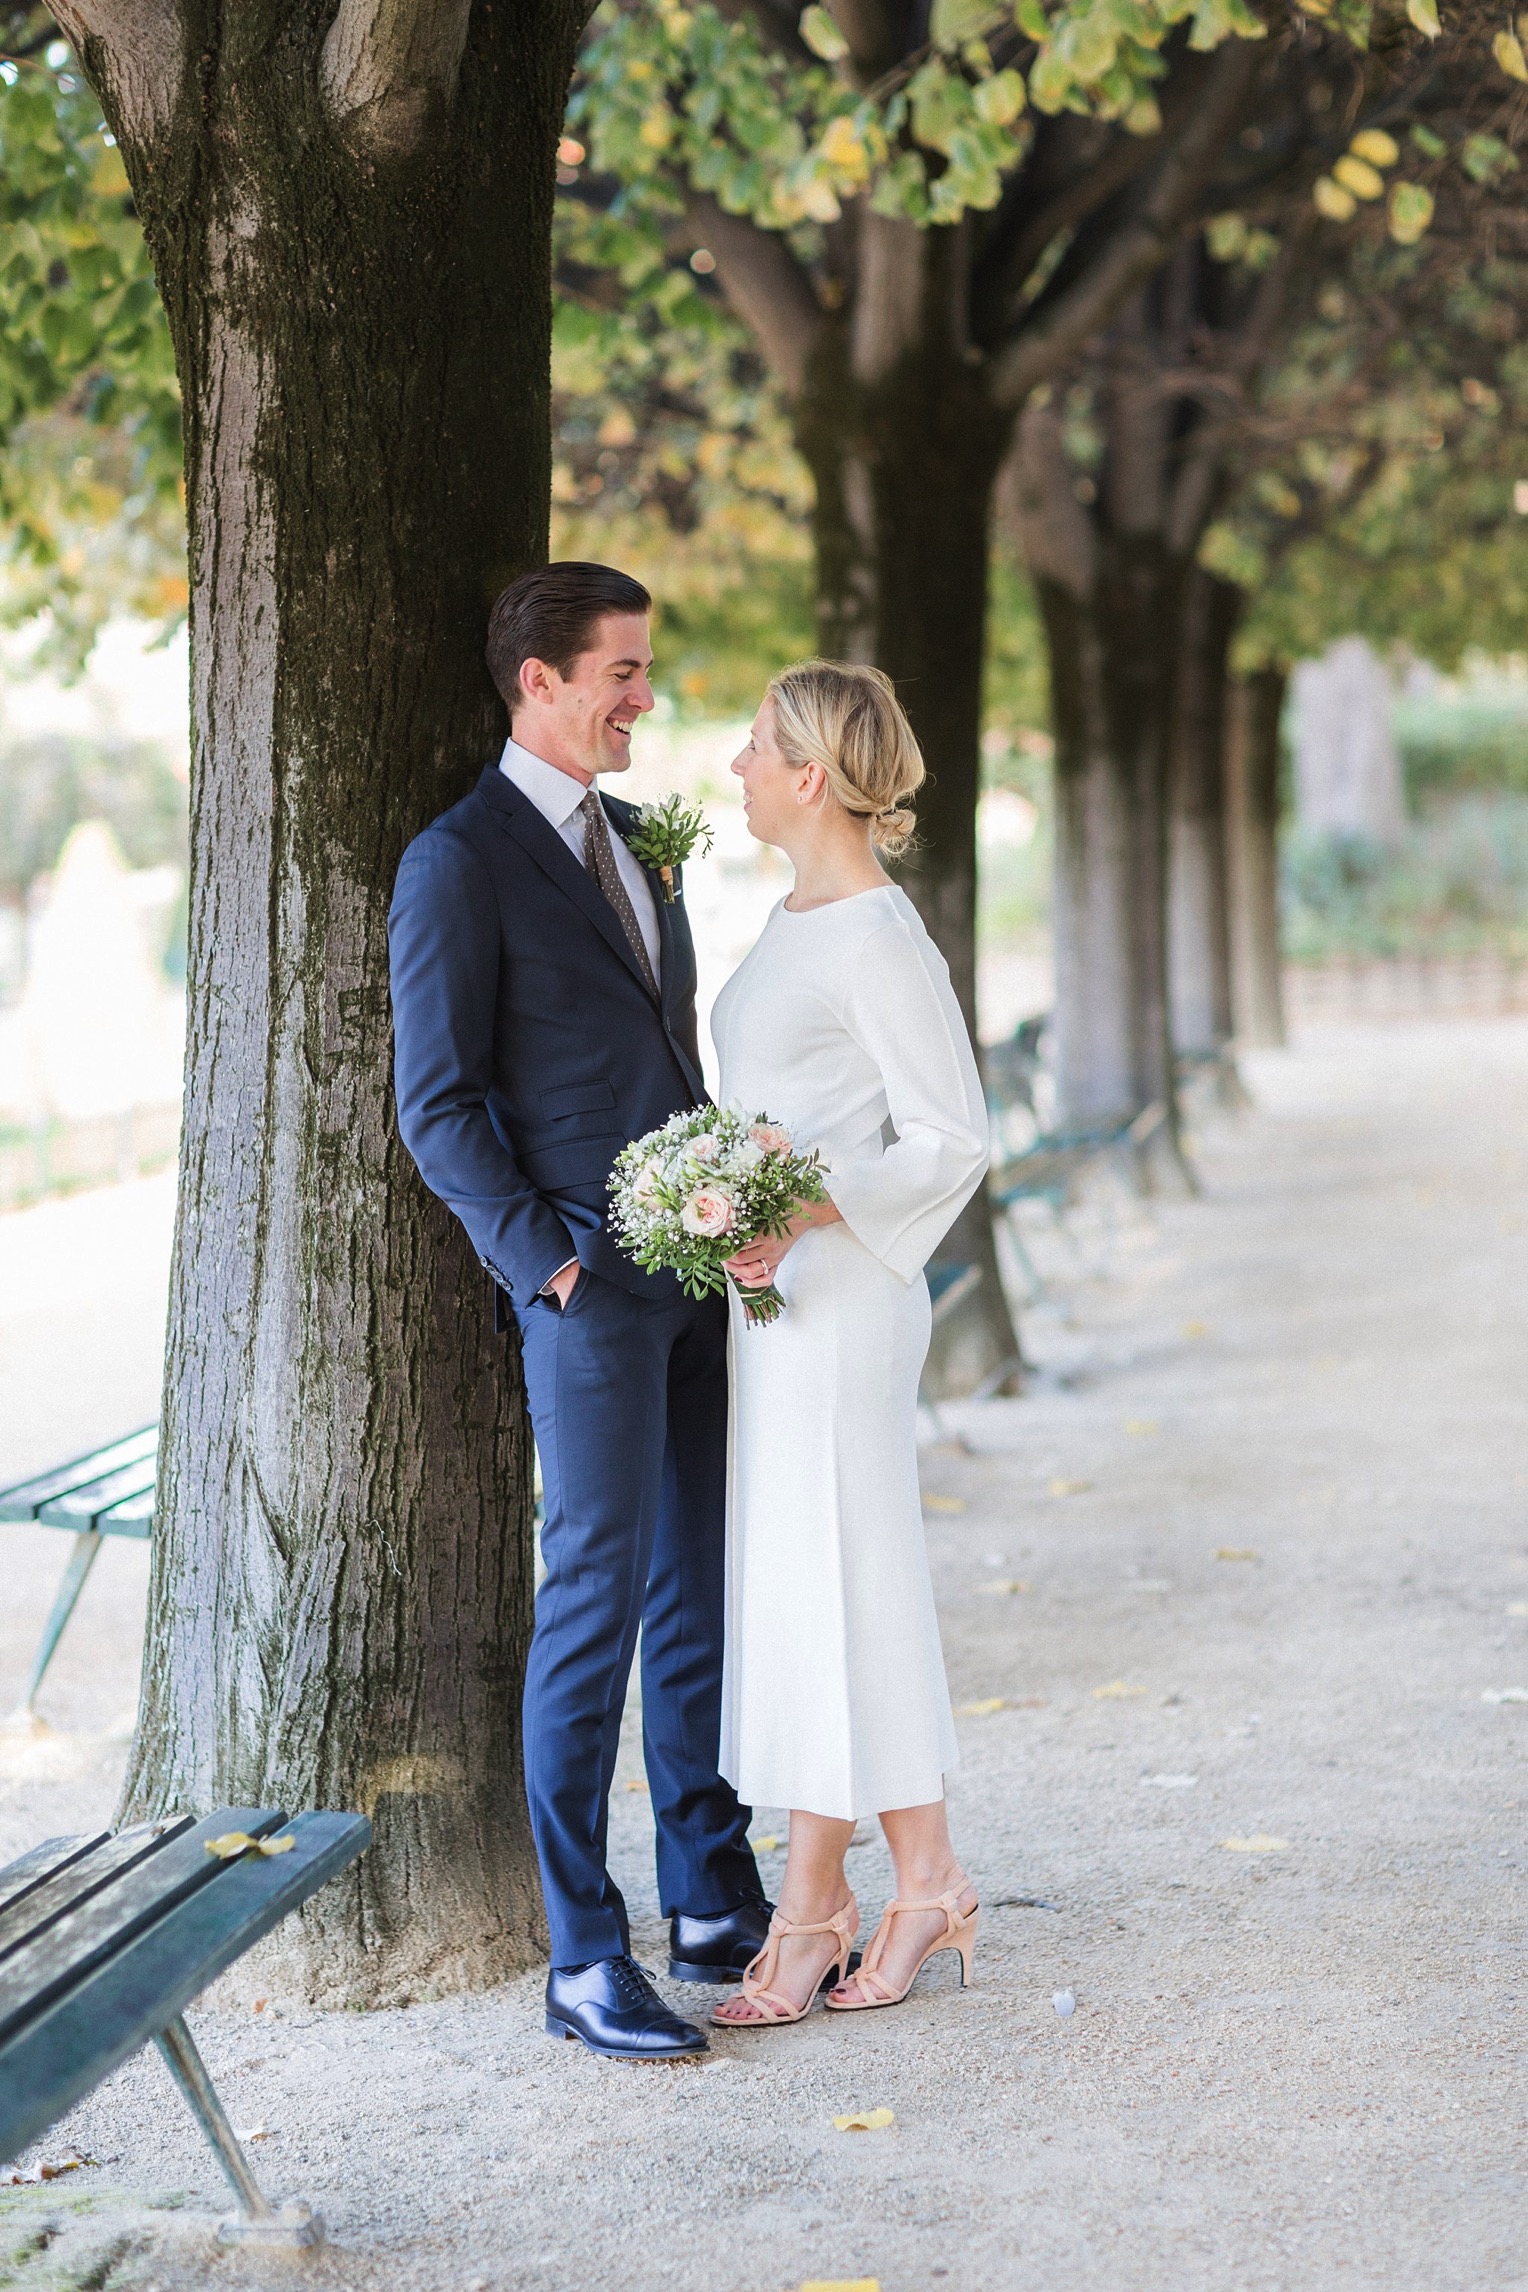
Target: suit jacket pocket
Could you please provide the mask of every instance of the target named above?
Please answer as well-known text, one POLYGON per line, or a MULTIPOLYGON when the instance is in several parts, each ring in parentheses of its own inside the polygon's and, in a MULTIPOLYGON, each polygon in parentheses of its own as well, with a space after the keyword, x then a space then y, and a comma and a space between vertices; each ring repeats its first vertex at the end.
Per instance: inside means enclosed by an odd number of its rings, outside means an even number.
POLYGON ((540 1094, 543 1121, 548 1124, 558 1122, 570 1116, 613 1110, 616 1104, 615 1092, 607 1079, 600 1078, 543 1090, 540 1094))

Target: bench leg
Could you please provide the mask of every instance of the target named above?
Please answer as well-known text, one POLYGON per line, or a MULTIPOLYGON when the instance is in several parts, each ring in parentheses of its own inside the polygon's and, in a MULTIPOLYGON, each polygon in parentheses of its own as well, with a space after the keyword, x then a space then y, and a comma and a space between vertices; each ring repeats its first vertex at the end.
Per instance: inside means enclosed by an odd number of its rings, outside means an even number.
POLYGON ((91 1569, 104 1542, 104 1537, 95 1530, 77 1532, 73 1550, 46 1623, 19 1711, 30 1715, 35 1699, 91 1569))
POLYGON ((155 2040, 178 2086, 213 2149, 239 2203, 241 2214, 219 2225, 222 2241, 306 2247, 322 2243, 325 2233, 323 2223, 300 2201, 273 2208, 259 2187, 244 2152, 227 2119, 209 2075, 183 2017, 177 2016, 155 2040))

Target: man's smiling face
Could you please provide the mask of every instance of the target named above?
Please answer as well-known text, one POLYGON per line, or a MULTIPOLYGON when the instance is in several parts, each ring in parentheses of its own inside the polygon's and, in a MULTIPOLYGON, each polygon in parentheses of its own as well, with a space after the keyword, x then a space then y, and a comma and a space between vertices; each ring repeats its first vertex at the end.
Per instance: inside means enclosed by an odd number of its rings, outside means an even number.
POLYGON ((624 771, 631 762, 631 730, 638 716, 655 706, 648 674, 653 660, 647 615, 614 613, 604 616, 594 628, 590 648, 576 657, 565 676, 552 664, 529 658, 520 671, 521 696, 512 713, 513 738, 532 753, 588 785, 597 774, 624 771))

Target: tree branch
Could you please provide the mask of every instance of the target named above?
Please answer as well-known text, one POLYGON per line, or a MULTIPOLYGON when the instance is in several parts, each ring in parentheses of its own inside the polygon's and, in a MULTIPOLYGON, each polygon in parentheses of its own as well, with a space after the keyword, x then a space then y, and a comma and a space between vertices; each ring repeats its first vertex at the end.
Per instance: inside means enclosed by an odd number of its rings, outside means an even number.
POLYGON ((186 30, 176 0, 63 0, 53 8, 56 19, 124 135, 136 143, 147 142, 168 122, 180 92, 186 69, 186 30))
POLYGON ((450 103, 467 37, 471 0, 343 0, 324 41, 319 78, 330 115, 346 137, 380 160, 403 158, 419 146, 432 112, 450 103))
POLYGON ((989 385, 994 402, 1005 410, 1021 406, 1036 386, 1081 352, 1100 331, 1130 292, 1160 267, 1189 219, 1196 198, 1213 176, 1262 57, 1257 45, 1232 37, 1219 52, 1202 107, 1165 162, 1136 219, 1122 228, 1112 245, 1055 304, 1045 321, 1027 329, 991 359, 989 385))
POLYGON ((707 248, 715 257, 718 277, 730 305, 752 335, 762 355, 789 399, 801 395, 808 362, 824 318, 809 278, 783 238, 725 210, 707 195, 692 193, 687 196, 685 225, 693 246, 707 248))

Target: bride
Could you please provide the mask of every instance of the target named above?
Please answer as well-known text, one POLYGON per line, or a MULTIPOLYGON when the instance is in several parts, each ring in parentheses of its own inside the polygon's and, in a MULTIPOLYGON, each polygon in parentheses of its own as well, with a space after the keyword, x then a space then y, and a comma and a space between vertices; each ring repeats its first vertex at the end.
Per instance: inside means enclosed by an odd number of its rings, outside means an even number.
POLYGON ((718 999, 713 1021, 722 1101, 769 1114, 825 1156, 827 1202, 799 1209, 786 1236, 747 1244, 729 1266, 745 1288, 776 1279, 788 1309, 772 1326, 750 1328, 732 1297, 732 1444, 721 1768, 744 1802, 791 1808, 788 1863, 766 1944, 714 2021, 731 2028, 798 2021, 831 1973, 830 2009, 864 2010, 900 2002, 930 1955, 955 1948, 967 1980, 979 1911, 949 1839, 942 1780, 958 1757, 924 1542, 915 1443, 917 1385, 931 1330, 924 1264, 981 1179, 987 1160, 987 1121, 977 1068, 946 966, 910 902, 881 866, 913 831, 905 800, 925 777, 920 750, 888 679, 872 668, 814 661, 774 679, 736 762, 752 835, 789 855, 796 883, 718 999), (856 1973, 846 1973, 859 1915, 843 1866, 857 1817, 879 1815, 898 1886, 856 1973))

